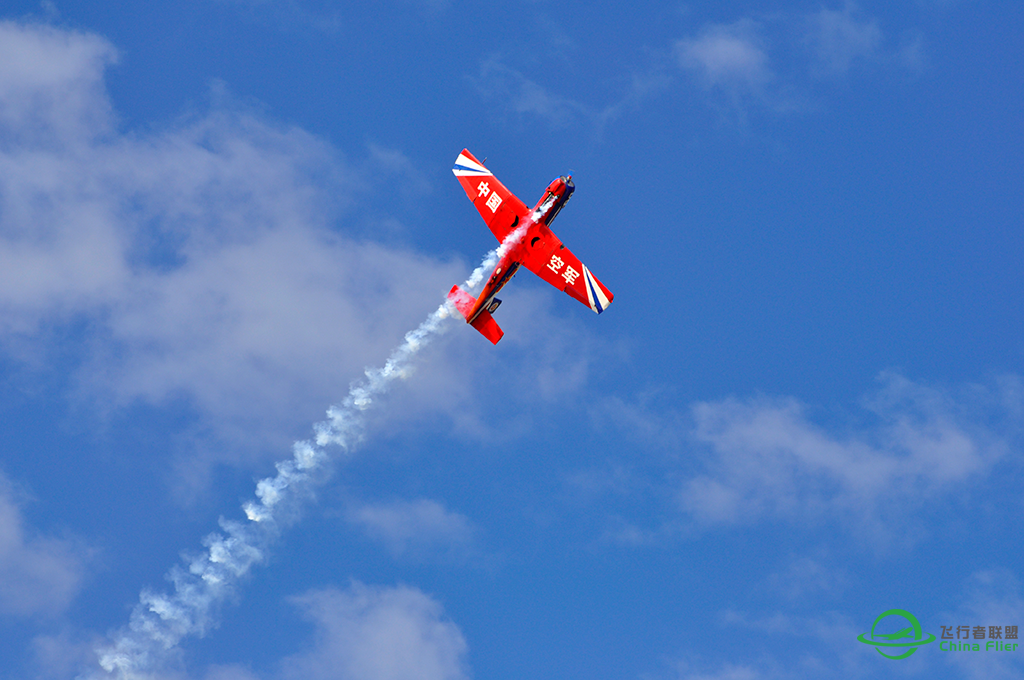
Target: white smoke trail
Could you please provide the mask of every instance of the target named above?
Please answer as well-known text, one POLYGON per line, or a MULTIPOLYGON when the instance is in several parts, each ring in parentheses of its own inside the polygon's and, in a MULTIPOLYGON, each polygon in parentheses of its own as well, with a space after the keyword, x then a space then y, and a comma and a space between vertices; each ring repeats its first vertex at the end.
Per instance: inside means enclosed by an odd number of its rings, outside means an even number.
MULTIPOLYGON (((301 502, 309 496, 314 486, 325 478, 330 458, 325 447, 334 444, 349 452, 360 440, 362 415, 395 379, 408 377, 411 359, 442 329, 443 322, 455 312, 447 300, 416 329, 408 333, 381 369, 367 369, 363 382, 353 385, 343 403, 327 410, 328 420, 314 425, 315 440, 295 442, 292 458, 276 463, 277 475, 257 482, 255 498, 242 506, 248 521, 220 519, 221 533, 212 533, 203 540, 205 551, 172 568, 167 577, 174 587, 170 594, 143 589, 127 626, 113 633, 111 643, 96 650, 102 672, 98 670, 81 677, 91 679, 141 680, 155 677, 185 636, 203 636, 216 622, 217 609, 234 591, 241 578, 256 564, 264 560, 268 550, 283 528, 296 519, 301 502)), ((525 225, 509 235, 497 249, 489 253, 466 281, 463 288, 474 289, 502 255, 525 234, 525 225)))

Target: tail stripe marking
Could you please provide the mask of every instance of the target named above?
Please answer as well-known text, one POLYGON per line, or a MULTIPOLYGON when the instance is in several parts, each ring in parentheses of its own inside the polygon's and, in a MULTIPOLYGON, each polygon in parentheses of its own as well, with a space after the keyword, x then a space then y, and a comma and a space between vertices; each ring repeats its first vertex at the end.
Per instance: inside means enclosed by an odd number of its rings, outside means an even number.
POLYGON ((493 174, 488 169, 464 155, 460 154, 453 168, 453 173, 457 176, 481 176, 485 175, 489 176, 493 174))

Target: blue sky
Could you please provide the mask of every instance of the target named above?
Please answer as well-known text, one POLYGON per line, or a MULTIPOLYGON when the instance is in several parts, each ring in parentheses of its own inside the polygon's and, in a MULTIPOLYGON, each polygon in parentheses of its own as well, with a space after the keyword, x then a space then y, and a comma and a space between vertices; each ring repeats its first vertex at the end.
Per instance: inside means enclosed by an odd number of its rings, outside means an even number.
POLYGON ((645 680, 748 680, 905 677, 1012 678, 1024 675, 1024 652, 952 654, 930 644, 905 661, 889 661, 855 639, 886 609, 908 609, 936 636, 943 627, 1024 624, 1021 516, 1024 332, 1022 320, 1022 9, 1014 3, 956 0, 883 2, 466 4, 452 0, 397 0, 354 6, 317 1, 208 0, 171 3, 7 2, 0 27, 0 678, 108 678, 99 661, 119 641, 133 655, 133 677, 184 680, 431 680, 593 677, 645 680), (498 346, 449 318, 364 412, 345 408, 346 398, 497 245, 449 170, 466 146, 530 206, 553 176, 572 172, 578 190, 553 229, 616 295, 600 318, 525 271, 503 292, 498 346), (327 443, 313 479, 292 486, 251 570, 208 588, 207 610, 181 609, 184 624, 163 648, 128 622, 174 588, 164 576, 210 557, 210 534, 250 523, 241 507, 313 431, 331 404, 359 424, 344 447, 327 443))

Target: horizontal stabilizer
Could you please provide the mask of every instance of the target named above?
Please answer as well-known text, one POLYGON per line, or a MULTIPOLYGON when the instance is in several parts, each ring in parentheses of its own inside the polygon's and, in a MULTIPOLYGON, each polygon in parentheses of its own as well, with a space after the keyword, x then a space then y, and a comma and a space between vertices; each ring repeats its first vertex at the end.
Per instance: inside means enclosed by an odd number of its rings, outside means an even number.
POLYGON ((451 301, 462 316, 467 319, 476 302, 476 298, 455 284, 447 296, 447 299, 451 301))
MULTIPOLYGON (((470 324, 495 345, 502 338, 503 332, 487 310, 481 310, 470 324)), ((462 316, 467 318, 476 303, 476 298, 455 284, 447 296, 462 316)))
POLYGON ((491 315, 487 310, 482 310, 477 316, 471 324, 475 328, 495 345, 503 336, 503 332, 491 315))

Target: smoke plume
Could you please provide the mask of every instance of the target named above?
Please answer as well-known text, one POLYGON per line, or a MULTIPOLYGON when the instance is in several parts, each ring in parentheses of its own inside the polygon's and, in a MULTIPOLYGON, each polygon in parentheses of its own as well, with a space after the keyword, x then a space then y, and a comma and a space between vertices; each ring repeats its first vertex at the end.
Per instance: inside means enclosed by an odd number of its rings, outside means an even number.
MULTIPOLYGON (((203 636, 217 621, 217 608, 234 593, 241 579, 257 564, 265 560, 269 549, 284 528, 296 520, 303 501, 328 474, 329 448, 333 444, 350 453, 361 439, 362 415, 394 380, 407 378, 413 357, 442 329, 446 320, 457 313, 447 300, 413 331, 407 333, 402 344, 392 352, 382 369, 368 369, 363 380, 353 385, 344 401, 327 410, 328 419, 313 426, 315 438, 294 443, 292 458, 276 463, 277 475, 258 481, 255 492, 256 499, 243 504, 246 520, 219 519, 221 531, 210 534, 202 542, 205 550, 171 569, 167 576, 173 587, 172 592, 158 592, 144 588, 126 626, 112 633, 110 643, 96 650, 100 668, 81 677, 90 680, 141 680, 154 677, 173 656, 178 645, 186 636, 203 636)), ((506 251, 522 238, 525 229, 521 227, 506 238, 499 248, 490 252, 463 285, 472 291, 506 251)))

